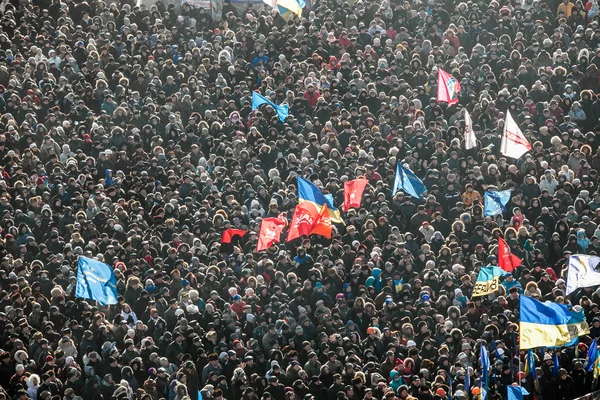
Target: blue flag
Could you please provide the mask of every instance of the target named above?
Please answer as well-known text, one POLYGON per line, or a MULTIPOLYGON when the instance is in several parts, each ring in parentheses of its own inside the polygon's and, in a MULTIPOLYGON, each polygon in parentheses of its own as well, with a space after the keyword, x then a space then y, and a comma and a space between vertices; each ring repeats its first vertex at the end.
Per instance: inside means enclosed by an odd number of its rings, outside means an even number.
POLYGON ((553 376, 556 379, 558 376, 558 372, 560 368, 558 356, 558 353, 555 353, 554 356, 553 376))
POLYGON ((264 104, 268 104, 274 108, 280 120, 283 122, 285 121, 289 114, 289 109, 288 105, 284 104, 280 105, 277 105, 260 94, 256 92, 252 92, 252 110, 254 110, 260 106, 264 104))
POLYGON ((487 389, 488 385, 489 373, 490 364, 489 355, 487 350, 485 346, 481 346, 480 351, 480 365, 482 372, 481 378, 481 382, 482 390, 483 388, 487 389))
POLYGON ((97 260, 85 257, 79 257, 76 290, 75 297, 95 300, 101 305, 117 304, 117 296, 118 296, 114 271, 110 266, 97 260))
POLYGON ((598 356, 597 342, 595 338, 590 345, 586 358, 584 366, 584 369, 588 372, 592 371, 598 357, 598 356))
POLYGON ((512 386, 507 386, 507 400, 523 400, 524 396, 525 395, 529 395, 529 393, 525 388, 516 385, 514 386, 510 385, 512 386))
POLYGON ((200 390, 198 390, 198 397, 197 395, 198 400, 203 400, 203 396, 200 390))
POLYGON ((505 190, 503 191, 486 191, 484 195, 484 216, 493 216, 501 214, 505 211, 505 207, 510 199, 511 195, 511 190, 505 190))
POLYGON ((396 175, 394 183, 393 192, 393 197, 397 192, 398 190, 402 190, 413 197, 424 200, 423 194, 427 191, 426 187, 423 183, 409 168, 405 167, 399 162, 397 164, 396 175))

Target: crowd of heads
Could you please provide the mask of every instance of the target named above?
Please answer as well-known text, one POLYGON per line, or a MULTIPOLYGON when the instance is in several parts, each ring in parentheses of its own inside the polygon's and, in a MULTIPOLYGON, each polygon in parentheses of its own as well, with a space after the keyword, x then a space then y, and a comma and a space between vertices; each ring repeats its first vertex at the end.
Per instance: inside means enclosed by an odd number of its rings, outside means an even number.
POLYGON ((592 340, 600 336, 600 293, 594 286, 565 295, 566 265, 570 254, 600 254, 600 154, 595 136, 600 129, 600 18, 598 0, 428 1, 374 0, 308 2, 299 17, 262 3, 226 2, 212 10, 195 6, 83 0, 2 1, 0 11, 0 399, 37 400, 368 400, 507 399, 507 387, 519 383, 537 398, 568 400, 595 390, 596 382, 582 361, 592 340), (297 177, 311 181, 341 209, 345 182, 359 178, 369 180, 360 207, 343 211, 330 239, 316 235, 276 243, 265 251, 255 251, 263 218, 284 216, 290 221, 298 201, 297 177), (591 331, 574 346, 535 352, 536 381, 524 370, 524 352, 519 351, 519 300, 521 295, 583 308, 591 331), (107 306, 76 296, 78 260, 81 256, 100 260, 115 270, 118 303, 107 306), (498 239, 502 237, 523 265, 502 277, 499 289, 490 295, 472 296, 480 267, 497 264, 498 239), (500 142, 508 112, 534 148, 518 160, 502 156, 500 142), (393 188, 397 162, 411 169, 428 188, 423 200, 393 188), (460 82, 459 102, 450 105, 436 100, 440 68, 460 82), (485 216, 483 195, 486 190, 512 190, 502 214, 485 216), (271 105, 251 106, 254 91, 290 109, 283 121, 271 105), (471 115, 477 147, 465 149, 465 110, 471 115), (221 236, 229 228, 248 232, 225 244, 221 236), (485 372, 478 362, 483 348, 489 351, 491 370, 485 372))

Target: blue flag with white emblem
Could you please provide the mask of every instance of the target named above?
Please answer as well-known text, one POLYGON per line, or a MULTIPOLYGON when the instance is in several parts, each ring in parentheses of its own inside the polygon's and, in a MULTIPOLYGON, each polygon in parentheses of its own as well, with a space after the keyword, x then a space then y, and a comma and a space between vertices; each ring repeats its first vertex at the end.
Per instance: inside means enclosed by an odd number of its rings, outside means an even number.
POLYGON ((505 211, 505 207, 510 199, 511 195, 511 190, 505 190, 503 191, 486 191, 484 195, 484 216, 495 216, 501 214, 505 211))
POLYGON ((413 197, 420 199, 424 199, 424 194, 427 190, 426 186, 423 183, 409 168, 405 167, 399 162, 397 164, 396 175, 394 183, 393 192, 394 196, 398 190, 403 190, 407 194, 413 197))
POLYGON ((80 298, 95 300, 98 304, 102 305, 117 304, 117 294, 116 279, 113 268, 106 264, 97 260, 85 257, 79 257, 76 290, 75 297, 80 298))

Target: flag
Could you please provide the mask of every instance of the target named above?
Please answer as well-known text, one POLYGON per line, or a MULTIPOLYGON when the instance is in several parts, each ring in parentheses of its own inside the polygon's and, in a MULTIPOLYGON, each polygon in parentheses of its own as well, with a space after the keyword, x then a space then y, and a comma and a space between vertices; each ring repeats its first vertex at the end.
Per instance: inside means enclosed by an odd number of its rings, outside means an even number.
POLYGON ((275 8, 277 7, 276 0, 263 0, 263 3, 273 8, 275 8))
POLYGON ((359 208, 361 204, 363 192, 364 192, 365 188, 368 183, 368 179, 357 179, 345 182, 344 183, 344 203, 342 209, 344 212, 351 208, 359 208))
POLYGON ((451 104, 458 103, 458 93, 460 92, 461 88, 460 84, 456 78, 444 71, 440 68, 438 68, 438 77, 437 100, 439 102, 445 102, 451 104))
POLYGON ((299 177, 297 179, 299 203, 309 202, 315 205, 318 213, 324 205, 327 204, 329 214, 332 223, 338 223, 342 224, 344 223, 340 216, 340 212, 334 205, 332 196, 323 194, 319 188, 311 182, 303 178, 299 177))
POLYGON ((80 256, 78 260, 78 269, 76 281, 76 290, 75 297, 80 298, 95 300, 98 304, 103 305, 117 304, 117 300, 118 294, 116 284, 116 278, 112 267, 104 263, 94 259, 80 256))
POLYGON ((524 388, 516 384, 512 384, 514 385, 507 386, 507 400, 523 400, 525 395, 529 395, 529 392, 524 388))
POLYGON ((593 286, 600 285, 600 272, 597 271, 598 264, 600 263, 600 257, 594 256, 576 254, 569 257, 567 277, 566 290, 565 295, 568 295, 579 288, 589 287, 593 286))
POLYGON ((319 212, 313 203, 309 202, 305 202, 296 206, 292 220, 290 224, 286 241, 290 241, 304 235, 310 235, 316 221, 319 217, 319 212))
POLYGON ((222 235, 222 243, 227 244, 232 243, 233 238, 236 236, 242 237, 246 234, 247 234, 248 230, 237 229, 233 228, 228 228, 230 229, 225 230, 222 235))
POLYGON ((585 318, 583 309, 570 311, 567 305, 547 302, 543 303, 527 296, 520 296, 520 326, 519 330, 520 338, 520 349, 527 349, 548 346, 563 346, 568 344, 581 335, 589 334, 590 330, 585 318))
POLYGON ((499 277, 504 275, 506 272, 500 268, 495 266, 489 266, 487 267, 482 267, 479 272, 475 285, 473 286, 472 297, 483 296, 494 292, 498 290, 500 284, 499 277))
POLYGON ((557 379, 560 366, 558 357, 558 353, 556 351, 554 354, 553 373, 553 378, 557 379))
POLYGON ((588 372, 592 371, 592 370, 595 365, 598 358, 598 354, 597 341, 595 338, 590 345, 587 354, 584 366, 584 369, 588 372))
POLYGON ((397 294, 399 294, 402 292, 403 286, 403 279, 398 279, 400 280, 394 280, 394 284, 396 291, 397 294))
POLYGON ((283 231, 288 221, 282 216, 275 218, 264 218, 261 223, 261 226, 258 237, 258 241, 256 250, 257 252, 268 249, 270 247, 274 244, 280 242, 280 238, 283 231))
POLYGON ((484 196, 484 216, 493 216, 501 214, 505 211, 505 207, 510 199, 511 195, 511 190, 505 190, 503 191, 485 191, 484 196))
POLYGON ((508 245, 504 239, 498 236, 498 263, 499 267, 508 272, 512 272, 516 268, 521 265, 522 260, 516 256, 512 254, 510 249, 508 245))
POLYGON ((600 375, 600 357, 598 357, 594 365, 593 372, 593 380, 597 380, 600 375))
POLYGON ((404 166, 399 162, 397 164, 395 182, 394 180, 393 196, 401 189, 406 193, 416 198, 424 200, 423 194, 427 191, 426 187, 423 183, 409 168, 404 166))
POLYGON ((522 133, 509 111, 507 111, 503 134, 501 142, 501 154, 515 159, 519 159, 524 154, 528 151, 532 150, 532 146, 522 133))
POLYGON ((464 117, 465 123, 465 131, 464 135, 465 139, 465 150, 469 150, 477 147, 477 140, 473 128, 473 123, 470 115, 465 108, 465 113, 464 117))
POLYGON ((329 215, 327 204, 324 204, 319 213, 318 217, 315 221, 312 229, 310 234, 314 234, 323 236, 331 240, 332 232, 332 228, 331 219, 329 215))
POLYGON ((203 400, 203 396, 200 390, 198 390, 198 392, 197 399, 199 400, 203 400))
POLYGON ((289 109, 288 105, 284 104, 280 105, 277 105, 265 97, 260 94, 256 92, 252 92, 252 110, 256 109, 260 106, 264 104, 268 104, 274 108, 280 120, 283 122, 285 121, 289 114, 289 109))
POLYGON ((299 19, 301 17, 302 11, 305 6, 305 2, 302 0, 276 0, 276 4, 280 14, 283 19, 287 21, 292 15, 296 15, 299 19))
MULTIPOLYGON (((487 389, 489 381, 489 375, 490 361, 488 352, 485 346, 482 345, 480 348, 480 357, 481 377, 480 381, 481 389, 482 394, 484 393, 484 389, 487 389)), ((482 395, 482 400, 486 398, 482 395)))
POLYGON ((469 373, 469 365, 468 358, 467 356, 465 371, 464 385, 465 389, 465 393, 469 393, 470 391, 471 381, 471 377, 469 373))

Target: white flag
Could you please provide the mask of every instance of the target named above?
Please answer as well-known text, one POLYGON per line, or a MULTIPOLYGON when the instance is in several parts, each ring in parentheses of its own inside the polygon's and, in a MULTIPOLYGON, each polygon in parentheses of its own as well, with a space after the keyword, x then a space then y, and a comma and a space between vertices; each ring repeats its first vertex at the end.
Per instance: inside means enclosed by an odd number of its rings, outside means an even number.
POLYGON ((464 117, 465 123, 465 131, 464 135, 465 139, 465 150, 469 150, 477 146, 477 142, 473 128, 473 124, 470 115, 465 108, 465 113, 464 117))
POLYGON ((595 286, 600 284, 600 273, 597 269, 598 265, 600 262, 600 257, 594 256, 574 254, 569 257, 569 263, 568 268, 566 290, 565 295, 568 295, 579 288, 595 286))
POLYGON ((507 111, 503 135, 501 142, 501 154, 515 159, 519 159, 525 153, 532 149, 531 145, 525 137, 512 117, 509 111, 507 111))

